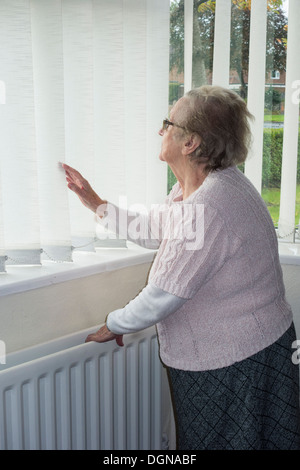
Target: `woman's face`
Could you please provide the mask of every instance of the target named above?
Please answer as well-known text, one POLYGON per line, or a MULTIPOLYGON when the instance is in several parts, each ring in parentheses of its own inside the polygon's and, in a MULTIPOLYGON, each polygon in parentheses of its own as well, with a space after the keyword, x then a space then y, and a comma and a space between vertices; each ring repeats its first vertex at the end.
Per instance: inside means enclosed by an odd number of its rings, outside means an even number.
MULTIPOLYGON (((160 160, 164 161, 170 165, 174 164, 178 159, 182 157, 182 151, 181 153, 183 138, 181 129, 175 126, 169 125, 167 130, 159 129, 159 135, 162 136, 161 150, 159 156, 160 160)), ((178 117, 181 110, 183 106, 183 99, 181 98, 173 107, 170 113, 170 121, 176 124, 176 115, 178 119, 178 117)))

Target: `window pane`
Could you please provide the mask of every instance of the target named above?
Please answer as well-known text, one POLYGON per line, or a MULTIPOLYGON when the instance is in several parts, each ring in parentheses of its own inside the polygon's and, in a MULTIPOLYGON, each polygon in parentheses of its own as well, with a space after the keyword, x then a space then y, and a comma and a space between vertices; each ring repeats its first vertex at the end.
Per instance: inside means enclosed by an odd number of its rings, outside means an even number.
POLYGON ((268 207, 271 216, 276 227, 279 220, 280 196, 283 141, 285 98, 286 64, 287 15, 283 9, 276 10, 272 7, 273 1, 268 1, 267 24, 267 44, 266 67, 265 102, 264 127, 263 162, 262 187, 262 195, 268 207))
MULTIPOLYGON (((230 87, 246 100, 250 110, 255 114, 256 122, 253 127, 254 138, 253 157, 240 167, 261 192, 275 225, 288 226, 291 222, 287 222, 294 210, 291 194, 296 192, 295 226, 299 224, 300 165, 299 144, 298 149, 297 190, 291 189, 289 182, 295 178, 295 166, 289 164, 295 157, 295 132, 290 130, 290 119, 295 123, 295 113, 289 109, 287 113, 286 100, 291 101, 291 77, 298 77, 296 67, 291 64, 299 62, 294 56, 298 42, 295 25, 299 14, 299 2, 292 0, 231 0, 230 67, 228 81, 230 87), (287 84, 287 46, 289 1, 292 7, 293 26, 290 43, 290 79, 287 84), (287 115, 291 116, 284 130, 287 115), (284 151, 284 136, 288 142, 284 151), (293 150, 293 157, 290 151, 291 145, 293 150), (286 155, 283 168, 284 152, 286 155), (248 67, 251 60, 252 68, 248 67)), ((206 2, 194 1, 193 36, 192 87, 213 83, 213 69, 215 29, 226 28, 225 20, 220 24, 217 20, 218 7, 225 8, 226 2, 220 0, 212 1, 206 2)), ((184 87, 184 0, 171 0, 171 39, 169 103, 170 107, 182 96, 184 87)), ((169 168, 168 179, 168 191, 176 179, 169 168)), ((219 37, 226 36, 224 31, 218 31, 219 37)), ((294 94, 300 97, 297 89, 294 94)), ((224 75, 224 84, 227 79, 224 75)))
MULTIPOLYGON (((215 10, 214 5, 208 6, 205 4, 199 6, 199 2, 193 1, 193 45, 192 68, 192 86, 193 88, 212 83, 212 69, 214 42, 214 32, 215 10)), ((184 0, 170 0, 170 64, 169 87, 169 111, 175 102, 183 96, 184 92, 184 40, 185 36, 184 31, 184 0)), ((176 179, 170 168, 168 168, 168 193, 176 181, 176 179)))

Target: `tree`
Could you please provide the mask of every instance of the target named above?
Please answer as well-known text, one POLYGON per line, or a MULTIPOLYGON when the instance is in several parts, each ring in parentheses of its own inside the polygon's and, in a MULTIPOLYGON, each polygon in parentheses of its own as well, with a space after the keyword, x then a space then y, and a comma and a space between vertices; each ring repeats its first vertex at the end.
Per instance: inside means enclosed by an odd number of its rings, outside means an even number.
MULTIPOLYGON (((207 82, 206 74, 212 70, 214 31, 215 0, 194 0, 193 62, 193 86, 199 86, 207 82)), ((241 84, 241 95, 246 96, 245 76, 248 72, 251 0, 232 0, 232 26, 230 67, 238 73, 241 84)), ((286 60, 287 20, 282 10, 282 0, 268 0, 267 27, 267 48, 266 52, 267 70, 285 70, 286 60)), ((184 29, 184 0, 175 0, 171 6, 171 59, 170 64, 171 68, 176 67, 179 72, 183 71, 184 29)))
MULTIPOLYGON (((212 62, 214 26, 214 11, 209 9, 199 12, 198 7, 205 1, 194 1, 193 22, 193 79, 195 87, 206 82, 206 70, 212 70, 212 62)), ((174 0, 171 5, 171 14, 170 18, 171 26, 171 31, 170 38, 171 44, 170 67, 172 70, 175 66, 180 74, 184 69, 184 0, 174 0)))
MULTIPOLYGON (((232 25, 233 33, 231 39, 231 68, 235 69, 239 75, 241 83, 241 92, 242 96, 246 96, 245 76, 248 70, 250 27, 251 1, 233 0, 234 4, 232 10, 232 25)), ((273 3, 269 0, 268 4, 267 21, 267 28, 266 64, 266 70, 285 70, 286 64, 286 46, 285 41, 287 34, 287 20, 281 8, 282 0, 273 0, 273 3)))

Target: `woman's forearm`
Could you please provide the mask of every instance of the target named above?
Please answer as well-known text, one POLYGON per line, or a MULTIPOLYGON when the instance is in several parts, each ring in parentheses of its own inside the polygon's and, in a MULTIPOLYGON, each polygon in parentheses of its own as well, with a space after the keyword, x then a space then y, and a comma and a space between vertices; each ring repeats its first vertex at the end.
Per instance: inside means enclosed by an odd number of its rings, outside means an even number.
POLYGON ((121 335, 138 331, 151 326, 159 322, 182 307, 186 300, 186 299, 173 295, 149 283, 141 292, 140 294, 127 304, 124 308, 116 310, 110 313, 107 318, 106 323, 110 331, 117 335, 121 335))

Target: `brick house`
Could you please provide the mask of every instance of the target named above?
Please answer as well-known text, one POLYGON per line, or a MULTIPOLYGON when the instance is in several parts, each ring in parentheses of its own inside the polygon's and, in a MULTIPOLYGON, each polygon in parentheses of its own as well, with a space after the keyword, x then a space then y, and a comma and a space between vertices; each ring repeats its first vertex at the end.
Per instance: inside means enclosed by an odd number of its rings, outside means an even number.
MULTIPOLYGON (((280 93, 281 97, 280 112, 284 112, 284 97, 285 93, 286 71, 271 70, 266 72, 266 84, 265 82, 266 91, 271 88, 276 92, 280 93)), ((178 73, 175 68, 171 70, 169 75, 170 87, 172 86, 176 87, 176 93, 174 93, 170 100, 170 105, 176 100, 183 96, 184 90, 184 72, 178 73)), ((240 78, 236 70, 230 70, 229 81, 229 88, 239 91, 241 84, 240 78)), ((211 71, 207 71, 207 84, 212 84, 212 75, 211 71)), ((247 87, 248 78, 248 74, 244 73, 244 80, 245 84, 247 87)))

